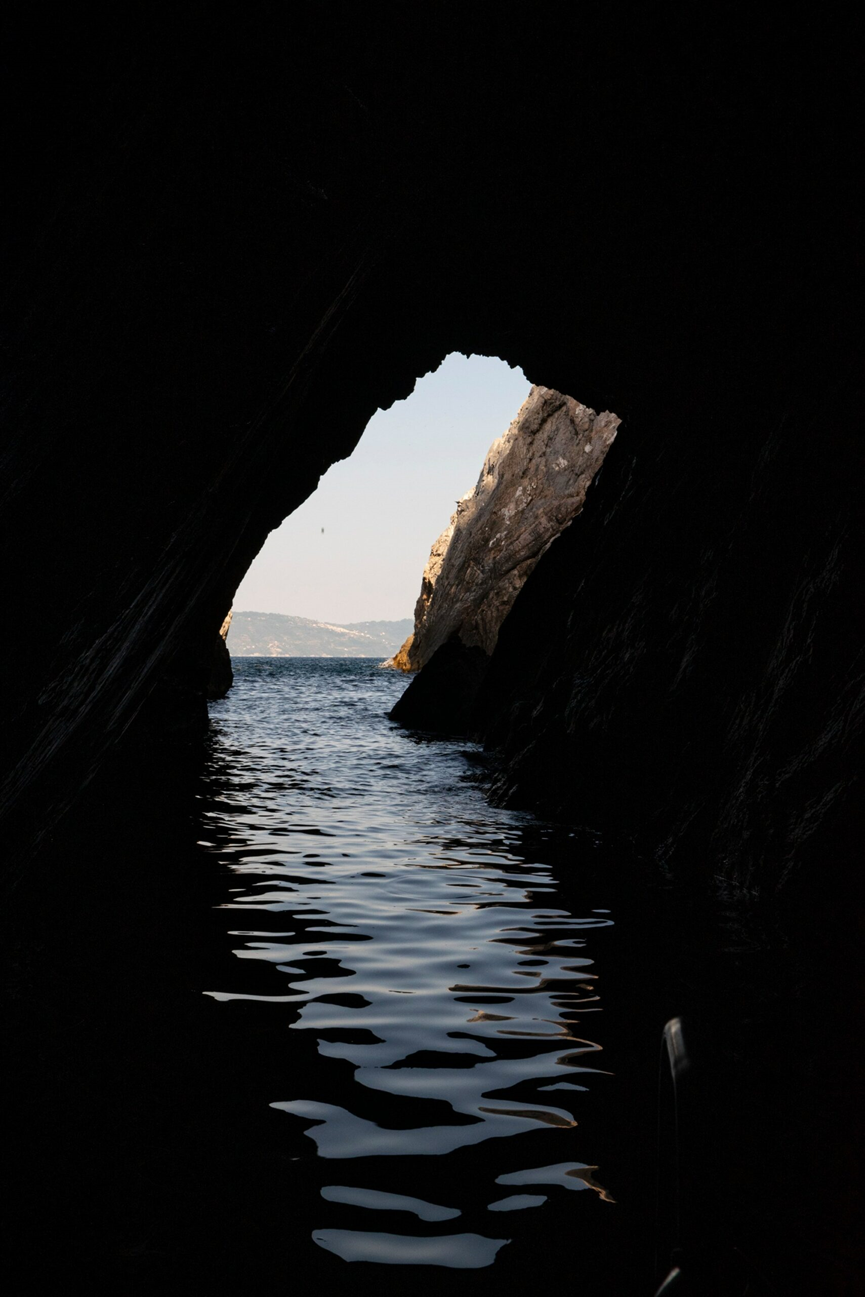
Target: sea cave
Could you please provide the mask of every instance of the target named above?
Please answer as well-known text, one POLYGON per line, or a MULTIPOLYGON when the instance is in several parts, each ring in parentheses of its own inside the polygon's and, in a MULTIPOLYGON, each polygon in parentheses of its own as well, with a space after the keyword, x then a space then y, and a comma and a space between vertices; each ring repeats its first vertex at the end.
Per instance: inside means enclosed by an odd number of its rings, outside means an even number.
MULTIPOLYGON (((25 16, 10 25, 3 486, 5 554, 4 939, 12 1096, 7 1111, 7 1250, 26 1291, 152 1292, 169 1284, 229 1292, 239 1284, 473 1291, 481 1280, 505 1294, 580 1279, 587 1294, 717 1293, 854 1294, 861 1283, 860 1229, 862 822, 860 215, 848 135, 856 116, 852 21, 835 14, 780 30, 771 15, 622 13, 589 4, 564 17, 447 6, 266 9, 249 22, 126 13, 91 31, 68 15, 36 33, 25 16), (362 697, 398 703, 381 763, 405 761, 404 788, 441 790, 439 827, 425 821, 417 887, 439 887, 428 924, 472 909, 475 940, 501 955, 517 890, 537 922, 585 927, 568 967, 535 934, 507 976, 571 978, 590 1012, 598 974, 605 1073, 581 1093, 582 1055, 564 1063, 581 1106, 574 1119, 542 1117, 528 1088, 514 1100, 471 1094, 470 1073, 504 997, 450 971, 453 993, 478 1013, 477 1039, 442 1028, 438 1046, 393 1053, 363 1034, 366 1005, 391 1007, 400 995, 327 990, 315 1021, 324 1050, 361 1076, 378 1048, 379 1088, 336 1180, 311 1197, 308 1162, 328 1160, 340 1092, 301 1093, 316 1063, 306 1032, 278 1029, 261 1003, 225 1003, 226 923, 244 903, 237 851, 269 852, 242 824, 262 796, 261 733, 279 781, 303 759, 303 780, 270 804, 264 835, 301 830, 313 959, 388 871, 366 862, 342 903, 326 877, 328 819, 285 821, 322 802, 318 756, 268 710, 278 677, 253 667, 232 689, 220 629, 266 537, 311 496, 327 468, 351 455, 376 411, 390 409, 453 354, 501 358, 540 393, 567 394, 620 423, 575 520, 544 541, 487 650, 450 640, 413 678, 368 675, 362 697), (445 1174, 401 1108, 416 1071, 453 1074, 428 1103, 454 1109, 454 1148, 478 1120, 573 1126, 588 1155, 551 1158, 546 1183, 496 1163, 486 1228, 451 1221, 482 1162, 445 1174), (392 1244, 317 1227, 327 1211, 418 1216, 392 1244), (398 1161, 407 1149, 418 1173, 361 1187, 345 1177, 355 1155, 398 1161), (474 807, 470 840, 443 801, 452 787, 474 807), (486 910, 456 886, 492 888, 486 910), (444 876, 465 853, 478 875, 444 876)), ((289 941, 272 912, 243 931, 247 1002, 260 998, 289 941)), ((341 774, 379 756, 351 752, 351 724, 340 710, 328 758, 341 774)), ((304 673, 282 679, 281 707, 315 717, 315 687, 304 673)), ((432 929, 415 916, 404 937, 422 946, 432 929)), ((298 887, 294 865, 273 887, 298 887)))

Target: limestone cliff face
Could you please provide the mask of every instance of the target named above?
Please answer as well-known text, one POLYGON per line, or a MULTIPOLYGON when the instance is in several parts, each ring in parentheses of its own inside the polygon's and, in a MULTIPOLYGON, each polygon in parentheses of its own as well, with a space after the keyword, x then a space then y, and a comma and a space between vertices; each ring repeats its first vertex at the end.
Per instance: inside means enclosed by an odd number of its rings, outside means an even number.
POLYGON ((466 647, 478 647, 489 655, 495 650, 499 629, 525 581, 548 546, 580 511, 588 488, 615 437, 620 420, 614 413, 599 413, 550 388, 535 385, 506 433, 491 445, 476 486, 460 500, 447 528, 433 544, 415 611, 415 630, 390 664, 406 671, 418 671, 455 633, 466 647))
POLYGON ((415 627, 394 657, 383 664, 407 672, 418 670, 424 661, 417 661, 420 647, 420 631, 426 621, 426 616, 443 562, 453 536, 460 505, 474 493, 469 492, 459 503, 457 512, 453 514, 448 526, 434 542, 423 574, 421 590, 415 609, 415 627))

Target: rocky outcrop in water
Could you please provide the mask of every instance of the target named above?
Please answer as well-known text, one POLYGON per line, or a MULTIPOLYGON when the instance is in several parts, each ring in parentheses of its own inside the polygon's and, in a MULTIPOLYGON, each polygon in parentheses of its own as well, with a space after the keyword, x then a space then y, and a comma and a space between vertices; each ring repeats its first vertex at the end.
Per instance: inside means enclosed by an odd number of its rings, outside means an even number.
POLYGON ((213 658, 207 684, 206 692, 208 700, 216 700, 226 696, 233 683, 233 672, 230 653, 227 644, 227 638, 233 619, 233 611, 229 611, 220 628, 214 643, 213 658))
POLYGON ((476 486, 460 500, 448 526, 433 544, 415 611, 415 630, 389 665, 415 672, 429 662, 437 650, 455 635, 465 647, 480 647, 488 656, 495 648, 500 627, 523 585, 545 550, 580 511, 588 488, 615 437, 620 419, 610 412, 599 414, 572 398, 543 386, 534 386, 507 432, 490 447, 476 486))
POLYGON ((389 713, 390 719, 412 729, 443 735, 461 736, 466 733, 489 662, 488 656, 478 646, 466 646, 456 633, 439 647, 421 671, 417 674, 389 713))

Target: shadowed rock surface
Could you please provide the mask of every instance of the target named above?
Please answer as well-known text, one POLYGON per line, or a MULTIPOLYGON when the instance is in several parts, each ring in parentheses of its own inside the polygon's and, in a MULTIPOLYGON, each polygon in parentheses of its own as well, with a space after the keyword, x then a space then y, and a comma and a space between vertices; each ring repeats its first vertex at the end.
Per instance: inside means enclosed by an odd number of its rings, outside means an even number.
MULTIPOLYGON (((688 473, 667 441, 632 459, 624 437, 616 444, 578 522, 557 540, 527 583, 503 629, 471 725, 499 755, 493 794, 502 804, 532 806, 550 815, 637 834, 666 869, 688 876, 701 858, 722 891, 770 900, 784 886, 822 906, 825 836, 853 845, 861 826, 862 722, 865 682, 857 635, 861 527, 856 466, 862 449, 855 433, 857 396, 841 388, 831 402, 837 440, 815 474, 807 468, 815 447, 815 415, 799 411, 767 419, 753 463, 689 456, 688 473), (688 526, 667 503, 687 499, 688 526)), ((721 411, 702 423, 724 445, 727 414, 721 411)))
POLYGON ((389 714, 391 719, 409 727, 446 735, 462 735, 466 733, 490 659, 479 646, 466 646, 455 632, 450 639, 438 647, 420 673, 416 676, 389 714))
POLYGON ((402 671, 419 671, 454 634, 465 645, 492 654, 501 625, 526 579, 550 543, 578 514, 588 489, 613 440, 620 420, 610 412, 599 415, 568 396, 535 386, 506 433, 490 446, 476 486, 460 500, 448 526, 433 544, 416 607, 414 631, 391 663, 402 671))
POLYGON ((231 656, 227 644, 227 637, 232 623, 233 613, 229 611, 218 633, 214 646, 214 655, 206 691, 208 700, 216 700, 225 696, 233 684, 233 675, 231 663, 231 656))

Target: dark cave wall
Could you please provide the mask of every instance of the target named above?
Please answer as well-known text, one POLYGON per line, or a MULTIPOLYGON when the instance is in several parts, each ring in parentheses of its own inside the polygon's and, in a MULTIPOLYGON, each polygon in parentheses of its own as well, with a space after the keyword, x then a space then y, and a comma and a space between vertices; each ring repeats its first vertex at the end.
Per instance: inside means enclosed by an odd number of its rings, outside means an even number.
POLYGON ((837 62, 850 37, 842 28, 779 33, 768 20, 706 34, 698 22, 633 15, 626 30, 592 5, 567 22, 497 21, 444 6, 431 14, 265 13, 258 27, 159 27, 124 17, 89 39, 60 26, 34 40, 22 31, 9 89, 19 130, 11 140, 12 212, 4 470, 7 624, 27 626, 27 653, 7 635, 2 671, 16 685, 6 710, 8 833, 25 843, 71 803, 120 739, 193 742, 202 725, 212 640, 244 572, 271 529, 309 494, 327 465, 350 452, 375 408, 407 395, 416 379, 454 349, 501 355, 531 379, 623 415, 623 432, 580 528, 553 549, 522 596, 494 667, 490 740, 504 745, 500 795, 606 821, 648 824, 655 843, 690 841, 705 863, 735 857, 734 877, 748 881, 771 846, 773 878, 785 872, 790 828, 769 787, 781 780, 803 816, 837 785, 847 737, 806 756, 850 687, 849 487, 858 471, 855 282, 860 253, 841 121, 852 120, 852 85, 837 62), (528 610, 545 631, 541 645, 520 639, 528 610), (628 789, 611 809, 609 789, 628 789))
POLYGON ((728 892, 771 896, 782 885, 824 887, 828 855, 861 897, 855 863, 861 844, 862 713, 865 696, 859 599, 861 545, 859 391, 841 384, 828 401, 835 433, 831 455, 823 457, 820 431, 828 416, 822 401, 737 409, 732 430, 729 410, 693 412, 703 437, 663 435, 664 422, 681 424, 681 410, 654 411, 658 435, 643 449, 630 447, 624 428, 576 524, 560 537, 532 576, 505 624, 476 708, 474 726, 500 757, 492 793, 497 800, 634 836, 681 882, 696 877, 728 892), (719 449, 714 463, 702 453, 706 441, 719 449))

